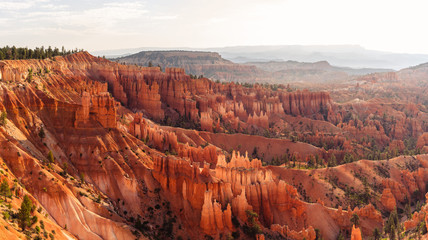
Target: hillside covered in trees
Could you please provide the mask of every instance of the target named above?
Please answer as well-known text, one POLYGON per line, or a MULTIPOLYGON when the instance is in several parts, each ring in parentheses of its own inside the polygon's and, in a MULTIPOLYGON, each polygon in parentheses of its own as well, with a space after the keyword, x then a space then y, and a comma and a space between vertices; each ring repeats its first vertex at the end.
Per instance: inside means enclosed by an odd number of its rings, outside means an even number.
POLYGON ((44 46, 33 49, 26 47, 6 46, 1 48, 0 49, 0 60, 7 60, 30 59, 42 59, 49 58, 57 56, 63 56, 83 51, 82 49, 67 50, 63 47, 59 50, 57 47, 53 48, 50 46, 46 48, 44 46))

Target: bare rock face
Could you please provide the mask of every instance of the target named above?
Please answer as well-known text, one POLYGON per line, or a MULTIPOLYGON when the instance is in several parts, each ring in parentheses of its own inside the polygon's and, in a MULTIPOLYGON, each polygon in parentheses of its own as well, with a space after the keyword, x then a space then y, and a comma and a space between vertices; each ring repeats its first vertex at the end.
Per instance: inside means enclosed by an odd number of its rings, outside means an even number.
MULTIPOLYGON (((185 120, 192 121, 200 125, 203 130, 213 131, 212 126, 215 121, 221 119, 220 124, 231 127, 227 130, 242 131, 249 124, 261 129, 269 128, 269 123, 277 117, 283 117, 287 114, 304 116, 319 119, 321 112, 328 113, 333 104, 328 93, 301 91, 289 93, 284 90, 272 91, 257 85, 252 89, 247 89, 242 86, 231 83, 226 85, 212 82, 205 78, 197 79, 191 79, 181 68, 166 68, 164 73, 158 67, 148 67, 126 66, 93 57, 85 52, 63 57, 58 57, 55 61, 47 60, 38 61, 34 60, 27 61, 25 67, 10 63, 3 65, 0 69, 5 80, 22 82, 28 74, 28 68, 37 69, 47 68, 53 71, 62 72, 66 78, 89 79, 97 80, 99 84, 94 84, 95 88, 84 89, 92 95, 92 105, 96 104, 95 95, 99 95, 106 90, 107 85, 114 98, 130 109, 143 112, 145 116, 157 121, 170 121, 175 124, 185 120)), ((219 126, 216 130, 222 130, 219 126)))
POLYGON ((208 112, 201 112, 201 128, 202 130, 212 132, 213 130, 213 119, 211 118, 211 114, 208 112))
POLYGON ((268 128, 269 126, 268 116, 262 111, 261 110, 260 116, 255 113, 254 114, 249 116, 247 122, 250 125, 255 125, 262 128, 268 128))
POLYGON ((424 132, 426 133, 424 133, 418 138, 417 143, 417 147, 423 150, 423 151, 428 152, 428 133, 424 132))
POLYGON ((232 231, 233 229, 232 221, 230 211, 230 204, 225 211, 222 211, 221 204, 216 201, 212 202, 212 192, 209 190, 205 192, 204 199, 204 205, 202 206, 201 219, 200 225, 205 234, 214 234, 218 231, 222 231, 226 228, 232 231))
MULTIPOLYGON (((379 142, 392 151, 403 151, 405 146, 403 138, 407 136, 419 137, 417 147, 426 147, 424 115, 417 106, 397 104, 396 109, 405 108, 408 116, 399 110, 391 110, 395 123, 388 125, 389 118, 380 119, 372 114, 376 112, 383 114, 381 104, 374 102, 339 106, 332 101, 328 93, 303 91, 289 92, 283 89, 273 91, 257 84, 250 88, 235 83, 225 84, 216 83, 204 78, 192 79, 181 68, 167 68, 164 73, 157 67, 146 68, 122 65, 91 56, 87 53, 80 53, 52 60, 0 61, 1 78, 7 80, 0 83, 0 109, 7 112, 7 123, 0 127, 0 157, 1 179, 7 177, 10 183, 19 182, 15 187, 18 195, 12 207, 16 206, 23 194, 29 194, 48 216, 40 215, 57 234, 55 238, 66 239, 68 234, 84 239, 136 239, 132 220, 140 219, 147 234, 162 234, 155 226, 171 222, 173 234, 200 240, 205 235, 217 237, 237 231, 244 235, 243 230, 232 223, 248 224, 248 213, 258 213, 257 222, 265 233, 256 237, 262 239, 270 233, 293 239, 316 239, 315 229, 319 229, 325 239, 335 239, 341 230, 352 228, 350 218, 355 212, 360 218, 359 228, 353 227, 352 239, 361 239, 361 235, 369 236, 375 228, 382 227, 382 215, 371 203, 379 203, 373 198, 365 205, 344 211, 338 204, 348 200, 343 190, 345 185, 361 192, 364 188, 363 178, 373 182, 367 185, 372 196, 382 194, 381 203, 389 211, 402 204, 414 193, 425 191, 428 180, 428 155, 407 156, 383 161, 359 161, 334 167, 315 169, 290 169, 283 166, 263 166, 262 161, 233 150, 263 152, 263 162, 286 153, 302 161, 310 155, 318 155, 324 159, 333 153, 344 154, 335 148, 327 151, 306 143, 242 134, 224 134, 234 132, 277 130, 281 132, 284 126, 304 132, 314 131, 304 140, 321 142, 326 132, 331 145, 353 150, 354 142, 342 134, 373 139, 359 146, 358 151, 379 142), (34 70, 33 82, 24 81, 30 68, 34 70), (177 125, 181 127, 159 126, 156 122, 169 125, 177 125), (54 154, 46 160, 49 152, 54 154)), ((426 219, 426 207, 416 214, 404 225, 410 229, 426 219)), ((2 218, 0 225, 11 223, 2 218)), ((18 230, 9 225, 16 231, 12 233, 21 236, 18 230)))
POLYGON ((283 237, 287 238, 303 240, 304 239, 308 239, 312 240, 316 239, 316 234, 314 229, 312 228, 314 227, 309 227, 308 229, 304 229, 298 232, 293 230, 290 230, 288 226, 281 226, 278 224, 272 224, 271 226, 271 230, 280 233, 283 237))
POLYGON ((280 97, 283 103, 283 108, 287 114, 300 115, 305 116, 319 113, 322 107, 327 109, 331 108, 332 102, 328 93, 327 92, 313 93, 306 91, 296 91, 298 92, 286 93, 282 94, 280 97))
MULTIPOLYGON (((412 214, 412 218, 407 220, 404 222, 404 226, 406 231, 415 229, 420 223, 424 221, 427 222, 428 218, 427 216, 428 212, 428 204, 425 204, 419 212, 415 212, 412 214)), ((428 193, 425 195, 426 199, 426 203, 428 203, 428 193)))
POLYGON ((144 140, 147 144, 151 144, 155 148, 162 151, 171 151, 176 153, 179 151, 179 147, 176 134, 172 132, 162 130, 156 125, 151 125, 148 120, 143 118, 141 114, 135 114, 133 121, 129 125, 129 133, 138 138, 144 140))
POLYGON ((425 223, 427 227, 427 231, 428 229, 428 206, 427 208, 428 204, 428 194, 424 195, 426 196, 426 202, 427 204, 425 206, 425 223))
POLYGON ((351 240, 362 240, 361 231, 358 227, 355 227, 355 225, 353 225, 351 235, 351 240))
POLYGON ((381 202, 385 209, 389 211, 389 212, 393 211, 396 207, 396 200, 393 194, 392 193, 390 188, 385 188, 382 193, 381 200, 381 202))

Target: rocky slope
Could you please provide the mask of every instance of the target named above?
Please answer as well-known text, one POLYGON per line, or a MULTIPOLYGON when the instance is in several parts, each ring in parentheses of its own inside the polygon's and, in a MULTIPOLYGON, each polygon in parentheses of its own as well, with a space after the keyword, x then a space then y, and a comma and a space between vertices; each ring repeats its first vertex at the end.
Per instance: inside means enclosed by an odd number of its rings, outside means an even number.
POLYGON ((185 69, 186 73, 194 75, 198 77, 202 75, 214 80, 228 81, 252 82, 267 81, 271 79, 268 73, 261 70, 254 66, 234 63, 221 57, 218 53, 212 52, 186 51, 143 51, 138 53, 115 59, 114 61, 127 64, 135 64, 141 66, 149 66, 149 64, 166 68, 180 67, 185 69))
POLYGON ((261 62, 235 63, 221 57, 219 53, 213 52, 185 51, 144 51, 127 56, 114 59, 114 61, 131 65, 148 66, 150 64, 164 68, 180 67, 185 69, 186 73, 195 75, 196 79, 202 75, 213 80, 219 80, 229 82, 266 83, 266 82, 280 84, 300 82, 310 83, 341 82, 348 79, 354 75, 361 75, 378 72, 389 72, 394 70, 386 69, 357 69, 331 66, 328 62, 324 61, 311 63, 290 61, 279 61, 261 62))
MULTIPOLYGON (((375 228, 381 229, 394 206, 403 209, 407 201, 420 204, 426 192, 428 155, 407 156, 383 161, 359 161, 325 169, 327 161, 336 153, 340 162, 347 151, 365 151, 374 144, 400 147, 409 135, 417 139, 417 149, 425 149, 425 115, 420 106, 408 106, 400 103, 384 106, 379 102, 336 104, 327 92, 274 90, 257 85, 249 89, 240 85, 215 83, 207 79, 191 79, 182 69, 169 68, 162 72, 158 67, 146 68, 122 65, 81 52, 76 54, 44 60, 0 61, 0 110, 3 115, 0 128, 0 154, 1 178, 6 179, 14 194, 0 208, 12 216, 1 220, 1 236, 13 237, 54 235, 58 239, 184 239, 214 238, 219 239, 314 239, 320 234, 326 239, 335 239, 341 234, 349 237, 372 236, 375 228), (17 213, 24 195, 28 195, 37 210, 30 213, 38 217, 25 231, 18 227, 17 213), (374 116, 385 112, 392 115, 396 121, 388 126, 374 116), (319 141, 328 141, 332 148, 313 146, 319 141), (359 215, 359 226, 352 227, 353 215, 359 215), (283 166, 263 166, 270 161, 280 162, 283 166), (279 137, 274 139, 245 133, 279 137), (348 137, 362 140, 352 142, 348 137)), ((417 225, 424 219, 419 212, 417 217, 407 219, 417 225)), ((412 212, 425 210, 412 207, 412 212)))
POLYGON ((292 83, 296 82, 317 83, 330 82, 328 83, 342 82, 349 79, 351 76, 358 75, 364 75, 372 73, 389 72, 394 72, 390 69, 375 69, 365 68, 359 69, 343 67, 336 67, 331 65, 326 61, 320 61, 311 63, 291 61, 270 61, 268 62, 248 62, 244 64, 254 66, 270 73, 277 83, 285 82, 292 83))

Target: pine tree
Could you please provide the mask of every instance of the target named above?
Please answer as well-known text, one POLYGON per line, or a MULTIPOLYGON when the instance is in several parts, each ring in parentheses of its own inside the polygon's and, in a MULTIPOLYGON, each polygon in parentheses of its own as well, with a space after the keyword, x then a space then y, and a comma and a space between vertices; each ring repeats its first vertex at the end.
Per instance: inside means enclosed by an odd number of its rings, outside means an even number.
POLYGON ((375 228, 373 232, 373 236, 374 240, 379 240, 381 238, 381 234, 378 228, 375 228))
POLYGON ((337 165, 337 161, 335 155, 336 154, 332 154, 328 162, 328 167, 333 167, 337 165))
POLYGON ((50 163, 54 163, 54 157, 51 151, 49 151, 48 155, 48 159, 50 163))
POLYGON ((0 116, 0 126, 2 126, 6 125, 7 121, 7 113, 6 111, 2 111, 1 115, 0 116))
POLYGON ((350 220, 355 226, 356 228, 359 224, 359 216, 355 213, 354 212, 350 220))
POLYGON ((43 126, 40 128, 39 134, 38 134, 40 138, 43 138, 41 139, 45 138, 45 134, 43 126))
POLYGON ((18 220, 20 227, 24 230, 29 226, 31 225, 31 220, 30 215, 31 217, 31 212, 32 206, 33 208, 32 202, 28 196, 29 195, 25 195, 22 203, 18 213, 18 220))
POLYGON ((3 197, 4 195, 5 202, 7 197, 11 197, 11 191, 8 183, 6 179, 3 179, 3 180, 0 186, 0 193, 3 197))

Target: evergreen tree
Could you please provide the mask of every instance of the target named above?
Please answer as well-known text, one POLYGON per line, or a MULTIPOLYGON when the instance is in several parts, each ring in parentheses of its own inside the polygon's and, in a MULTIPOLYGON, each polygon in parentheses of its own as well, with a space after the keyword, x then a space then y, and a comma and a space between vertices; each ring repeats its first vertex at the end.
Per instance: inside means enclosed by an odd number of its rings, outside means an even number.
POLYGON ((5 202, 7 197, 11 197, 11 191, 8 183, 5 177, 2 182, 0 186, 0 193, 3 197, 4 195, 4 197, 5 202))
POLYGON ((28 75, 26 79, 27 82, 31 83, 32 82, 33 72, 32 68, 29 68, 28 71, 28 75))
POLYGON ((0 126, 2 126, 6 125, 7 121, 7 113, 6 111, 2 111, 2 113, 0 115, 0 126))
POLYGON ((0 60, 5 60, 28 59, 40 59, 51 58, 57 56, 63 56, 76 52, 82 51, 84 50, 80 50, 66 51, 64 47, 63 46, 61 52, 57 47, 53 48, 49 46, 46 50, 43 46, 39 48, 39 47, 33 49, 11 46, 13 47, 6 46, 1 48, 0 49, 0 60))
POLYGON ((48 159, 50 163, 54 163, 54 157, 51 151, 49 151, 48 155, 48 159))
POLYGON ((330 167, 333 167, 337 165, 337 163, 336 159, 335 154, 332 154, 327 164, 329 168, 330 167))
POLYGON ((45 134, 43 126, 40 128, 39 134, 38 134, 40 138, 43 138, 41 139, 45 138, 45 134))
POLYGON ((345 236, 343 235, 342 231, 340 231, 338 236, 337 239, 338 240, 345 240, 345 236))
POLYGON ((33 206, 32 202, 28 196, 29 195, 25 195, 22 203, 18 213, 18 222, 23 231, 24 230, 29 226, 31 225, 31 217, 30 219, 31 214, 31 210, 33 206))
POLYGON ((359 224, 359 216, 355 213, 354 212, 350 220, 353 224, 354 225, 357 227, 359 224))
POLYGON ((381 234, 378 228, 375 228, 373 232, 373 236, 374 240, 379 240, 381 238, 381 234))

